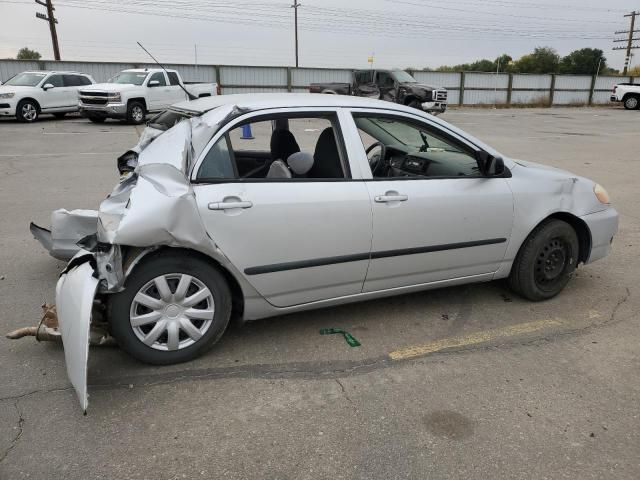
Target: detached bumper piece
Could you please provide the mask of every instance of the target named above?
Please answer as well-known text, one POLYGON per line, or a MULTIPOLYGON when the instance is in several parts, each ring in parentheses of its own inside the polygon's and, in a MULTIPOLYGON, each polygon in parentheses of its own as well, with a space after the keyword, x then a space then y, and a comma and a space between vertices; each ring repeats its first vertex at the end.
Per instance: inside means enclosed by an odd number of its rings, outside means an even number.
POLYGON ((93 210, 76 210, 68 211, 64 209, 60 209, 52 212, 51 217, 51 230, 46 229, 33 223, 30 224, 30 230, 32 234, 50 254, 54 258, 65 261, 70 259, 81 249, 76 243, 83 238, 96 232, 98 212, 93 210))

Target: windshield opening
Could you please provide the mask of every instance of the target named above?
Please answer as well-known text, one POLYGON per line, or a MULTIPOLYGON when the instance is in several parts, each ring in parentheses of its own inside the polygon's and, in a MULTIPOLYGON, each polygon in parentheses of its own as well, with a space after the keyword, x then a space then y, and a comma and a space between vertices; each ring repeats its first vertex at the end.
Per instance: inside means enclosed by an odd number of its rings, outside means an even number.
POLYGON ((48 74, 44 73, 22 73, 13 77, 7 81, 4 85, 21 86, 37 86, 44 78, 48 74))
POLYGON ((410 74, 402 70, 392 71, 392 75, 396 81, 403 83, 417 83, 417 80, 413 78, 410 74))
POLYGON ((109 83, 126 84, 138 85, 142 85, 146 78, 148 74, 147 72, 121 72, 109 80, 109 83))

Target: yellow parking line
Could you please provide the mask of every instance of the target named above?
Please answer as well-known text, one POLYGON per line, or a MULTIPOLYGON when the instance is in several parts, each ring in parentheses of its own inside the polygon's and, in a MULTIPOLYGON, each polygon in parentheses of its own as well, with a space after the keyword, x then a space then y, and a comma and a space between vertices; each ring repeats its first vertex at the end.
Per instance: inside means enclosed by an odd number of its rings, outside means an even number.
POLYGON ((533 332, 549 327, 557 326, 561 324, 560 320, 552 319, 537 321, 519 324, 497 329, 492 329, 463 336, 451 337, 438 340, 427 344, 407 347, 389 353, 389 357, 393 360, 402 360, 421 356, 450 348, 468 346, 533 332))

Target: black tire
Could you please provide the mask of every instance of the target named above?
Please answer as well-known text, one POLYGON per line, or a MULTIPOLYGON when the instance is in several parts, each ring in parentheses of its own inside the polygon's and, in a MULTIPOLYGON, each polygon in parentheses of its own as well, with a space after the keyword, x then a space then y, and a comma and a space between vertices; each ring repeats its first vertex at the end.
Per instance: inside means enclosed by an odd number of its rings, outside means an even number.
MULTIPOLYGON (((122 349, 141 362, 157 365, 175 364, 191 360, 201 355, 209 349, 221 338, 229 323, 232 301, 231 293, 225 278, 217 269, 198 257, 183 253, 165 251, 157 254, 151 254, 138 265, 126 280, 126 287, 124 291, 110 296, 108 306, 108 316, 112 333, 122 349), (162 344, 154 344, 155 348, 146 344, 139 338, 140 328, 135 332, 130 320, 131 312, 145 314, 137 310, 140 306, 134 303, 134 299, 140 290, 160 275, 187 274, 206 286, 213 297, 213 319, 200 338, 190 345, 174 350, 161 350, 162 344)), ((192 341, 182 328, 179 332, 181 340, 192 341)), ((171 293, 177 293, 177 285, 170 286, 171 293)), ((163 341, 164 332, 158 339, 159 343, 163 341)), ((149 330, 156 324, 148 325, 149 330)), ((169 341, 167 336, 166 345, 169 341)))
POLYGON ((635 110, 640 108, 640 96, 636 95, 628 95, 624 100, 623 104, 625 109, 630 110, 635 110))
POLYGON ((60 119, 64 118, 66 116, 66 112, 58 112, 53 114, 55 118, 60 119))
POLYGON ((512 290, 531 301, 539 301, 549 299, 557 295, 567 284, 576 268, 579 256, 579 246, 577 234, 571 225, 561 220, 551 219, 540 224, 529 236, 522 245, 513 265, 509 278, 509 284, 512 290))
POLYGON ((106 116, 100 115, 96 115, 92 114, 90 115, 86 115, 86 116, 91 122, 96 123, 104 123, 106 119, 106 116))
POLYGON ((130 101, 127 106, 126 121, 130 124, 136 125, 144 123, 145 119, 145 107, 143 103, 138 101, 130 101))
POLYGON ((28 99, 24 99, 19 102, 16 108, 16 118, 21 122, 27 123, 31 123, 37 121, 40 113, 40 108, 38 104, 33 100, 28 99))

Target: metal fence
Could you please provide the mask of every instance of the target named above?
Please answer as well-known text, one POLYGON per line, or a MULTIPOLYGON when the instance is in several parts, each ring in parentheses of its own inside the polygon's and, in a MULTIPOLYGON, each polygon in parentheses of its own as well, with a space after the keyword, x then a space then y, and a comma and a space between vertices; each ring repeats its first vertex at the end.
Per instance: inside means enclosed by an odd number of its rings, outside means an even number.
MULTIPOLYGON (((615 84, 623 82, 634 82, 634 77, 611 76, 514 74, 500 73, 410 71, 419 82, 446 88, 449 92, 448 102, 452 105, 581 105, 604 104, 609 102, 610 92, 615 84)), ((310 83, 333 82, 350 82, 352 69, 275 67, 214 65, 168 64, 168 68, 179 70, 185 81, 219 82, 223 94, 257 92, 283 92, 306 91, 310 83)), ((69 70, 89 73, 97 82, 103 82, 122 70, 130 68, 154 68, 154 64, 143 63, 105 62, 34 61, 0 60, 0 80, 5 80, 17 73, 27 70, 69 70)))

